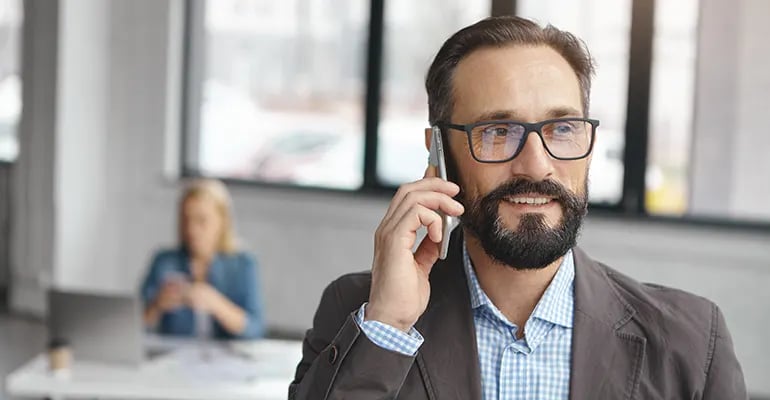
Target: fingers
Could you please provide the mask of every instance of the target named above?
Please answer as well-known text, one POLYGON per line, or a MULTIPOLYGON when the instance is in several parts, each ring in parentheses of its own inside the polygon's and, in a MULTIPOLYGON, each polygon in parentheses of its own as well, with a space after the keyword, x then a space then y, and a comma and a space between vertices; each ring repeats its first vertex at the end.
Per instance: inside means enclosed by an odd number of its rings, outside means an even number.
POLYGON ((427 273, 438 258, 439 248, 443 233, 443 225, 441 213, 456 216, 464 212, 463 206, 452 198, 459 193, 460 188, 455 184, 436 177, 436 167, 430 167, 426 170, 424 179, 401 186, 394 196, 383 219, 375 232, 374 255, 370 301, 371 309, 367 309, 367 318, 383 322, 407 331, 424 311, 429 297, 430 287, 427 273), (427 233, 415 253, 413 250, 417 236, 417 230, 422 226, 426 227, 427 233))
POLYGON ((424 191, 415 191, 406 194, 401 202, 392 213, 389 221, 384 224, 389 225, 399 221, 416 206, 424 207, 430 210, 438 210, 452 216, 460 216, 464 211, 463 206, 447 194, 424 191))
POLYGON ((420 269, 427 275, 429 274, 432 267, 438 259, 440 254, 440 244, 431 240, 427 235, 420 244, 414 254, 415 261, 420 269))
MULTIPOLYGON (((441 241, 442 235, 442 220, 439 214, 428 208, 420 205, 411 208, 411 212, 403 217, 399 225, 403 225, 403 230, 398 228, 397 226, 396 231, 401 232, 406 231, 411 232, 415 231, 421 226, 425 226, 427 230, 427 235, 430 239, 432 241, 437 243, 441 241)), ((412 247, 410 242, 410 248, 412 247)))
POLYGON ((170 294, 175 293, 181 294, 188 288, 188 284, 183 282, 177 281, 168 281, 164 283, 161 289, 161 292, 170 294))
MULTIPOLYGON (((442 193, 450 197, 456 196, 460 189, 458 185, 433 176, 434 177, 429 177, 410 183, 402 185, 398 190, 394 196, 385 215, 384 220, 392 218, 394 212, 401 204, 406 196, 410 193, 417 191, 425 191, 442 193)), ((431 168, 436 169, 433 167, 429 167, 425 174, 428 174, 431 168)))
POLYGON ((171 293, 166 294, 161 294, 155 302, 161 310, 166 311, 172 310, 180 307, 184 304, 184 300, 181 294, 171 293))
POLYGON ((384 244, 384 248, 397 248, 411 252, 416 238, 416 232, 421 226, 425 226, 427 230, 427 237, 429 241, 440 242, 442 235, 442 220, 439 214, 429 208, 416 204, 399 220, 391 223, 378 233, 380 243, 384 244))
POLYGON ((203 282, 198 282, 191 285, 190 289, 186 293, 188 298, 193 301, 199 301, 206 302, 211 301, 213 297, 217 295, 218 291, 207 283, 203 282))
POLYGON ((440 215, 434 209, 452 216, 460 216, 464 211, 463 206, 451 197, 459 193, 459 188, 456 184, 434 177, 429 176, 435 173, 435 167, 429 167, 426 171, 427 178, 401 186, 391 202, 387 212, 375 234, 376 241, 387 246, 395 244, 400 248, 413 248, 417 230, 422 226, 426 226, 429 240, 437 243, 441 241, 442 233, 442 224, 440 215))
POLYGON ((199 302, 198 297, 199 297, 194 290, 189 290, 180 298, 181 302, 191 307, 193 307, 199 302))

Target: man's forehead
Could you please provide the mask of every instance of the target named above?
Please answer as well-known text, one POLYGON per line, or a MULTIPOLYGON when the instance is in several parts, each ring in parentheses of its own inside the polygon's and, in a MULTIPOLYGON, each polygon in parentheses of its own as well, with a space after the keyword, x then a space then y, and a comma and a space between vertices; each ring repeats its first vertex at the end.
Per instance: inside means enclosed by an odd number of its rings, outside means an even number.
POLYGON ((547 46, 531 46, 514 45, 510 46, 482 48, 471 53, 459 62, 453 78, 454 116, 466 119, 492 119, 490 113, 507 114, 506 119, 530 120, 566 116, 581 116, 582 103, 578 78, 571 66, 558 52, 547 46))
POLYGON ((480 64, 497 62, 503 65, 521 68, 530 65, 538 65, 541 67, 554 66, 571 68, 566 59, 557 50, 550 46, 545 44, 529 45, 531 44, 510 44, 499 46, 483 46, 470 52, 460 59, 457 66, 458 70, 469 68, 477 68, 480 64))
MULTIPOLYGON (((524 121, 528 118, 526 116, 516 110, 511 110, 499 109, 501 110, 488 111, 484 111, 474 117, 474 120, 509 120, 524 121)), ((583 114, 576 108, 568 106, 562 107, 555 107, 541 111, 545 118, 549 119, 553 119, 567 117, 579 117, 583 114)))

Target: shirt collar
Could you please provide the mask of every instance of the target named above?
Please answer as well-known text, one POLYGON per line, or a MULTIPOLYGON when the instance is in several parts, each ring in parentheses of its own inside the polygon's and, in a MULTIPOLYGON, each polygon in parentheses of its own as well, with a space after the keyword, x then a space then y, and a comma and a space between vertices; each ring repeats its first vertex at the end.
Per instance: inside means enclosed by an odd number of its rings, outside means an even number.
MULTIPOLYGON (((217 252, 211 260, 207 273, 207 280, 211 282, 215 281, 220 276, 222 268, 222 263, 225 262, 225 255, 221 252, 217 252)), ((182 259, 181 268, 188 276, 192 276, 191 263, 192 258, 190 253, 183 245, 180 250, 181 250, 182 259)))
MULTIPOLYGON (((573 328, 574 292, 574 283, 575 271, 572 250, 569 250, 565 255, 556 274, 536 306, 530 318, 535 318, 568 328, 573 328)), ((465 242, 463 242, 463 260, 469 289, 472 309, 477 309, 481 307, 488 308, 493 314, 503 316, 491 301, 481 287, 469 256, 465 242)))

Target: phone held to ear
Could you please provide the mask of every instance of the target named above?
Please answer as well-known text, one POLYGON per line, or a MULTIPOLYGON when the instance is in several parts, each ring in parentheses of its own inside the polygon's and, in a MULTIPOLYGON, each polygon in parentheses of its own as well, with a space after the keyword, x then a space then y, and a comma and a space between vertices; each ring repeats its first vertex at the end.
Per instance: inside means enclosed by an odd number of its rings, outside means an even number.
MULTIPOLYGON (((448 180, 447 175, 443 144, 441 136, 441 129, 436 125, 432 126, 431 141, 429 152, 429 164, 437 168, 440 179, 448 180)), ((442 239, 440 245, 440 253, 439 258, 443 260, 447 258, 450 235, 452 231, 459 225, 459 219, 455 217, 447 215, 439 210, 438 212, 442 220, 442 239)))

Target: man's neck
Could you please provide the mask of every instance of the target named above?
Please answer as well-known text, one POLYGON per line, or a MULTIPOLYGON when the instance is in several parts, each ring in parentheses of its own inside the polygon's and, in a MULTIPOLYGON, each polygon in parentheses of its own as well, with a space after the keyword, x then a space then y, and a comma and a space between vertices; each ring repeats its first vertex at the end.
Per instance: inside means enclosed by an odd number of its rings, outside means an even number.
POLYGON ((558 270, 563 258, 561 257, 543 269, 527 270, 521 270, 497 263, 487 255, 477 238, 466 233, 465 237, 468 254, 471 260, 480 285, 487 296, 509 321, 519 327, 517 334, 518 338, 522 336, 525 324, 558 270))

